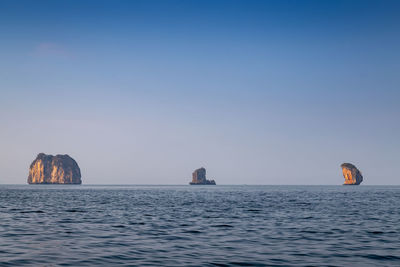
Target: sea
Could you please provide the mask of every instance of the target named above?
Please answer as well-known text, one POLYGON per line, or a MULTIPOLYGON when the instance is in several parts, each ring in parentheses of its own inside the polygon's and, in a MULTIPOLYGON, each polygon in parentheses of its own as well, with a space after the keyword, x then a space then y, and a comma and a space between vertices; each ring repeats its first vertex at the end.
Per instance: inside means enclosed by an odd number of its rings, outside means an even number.
POLYGON ((109 186, 84 185, 0 185, 0 266, 400 266, 400 186, 250 186, 246 185, 224 186, 153 186, 115 185, 109 186))

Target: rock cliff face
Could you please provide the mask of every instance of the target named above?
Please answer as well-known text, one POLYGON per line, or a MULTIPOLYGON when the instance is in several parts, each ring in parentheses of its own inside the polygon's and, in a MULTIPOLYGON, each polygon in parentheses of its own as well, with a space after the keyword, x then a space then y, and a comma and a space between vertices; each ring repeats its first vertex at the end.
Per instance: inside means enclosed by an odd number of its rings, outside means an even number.
POLYGON ((341 166, 344 178, 345 178, 345 182, 344 185, 358 185, 363 181, 363 177, 361 173, 353 164, 349 163, 343 163, 341 166))
POLYGON ((190 185, 214 185, 216 184, 214 180, 207 180, 206 177, 206 169, 202 167, 196 170, 192 173, 192 182, 190 182, 190 185))
POLYGON ((75 160, 68 155, 59 155, 53 156, 40 153, 30 166, 28 181, 29 184, 81 184, 81 174, 80 169, 78 165, 75 160))

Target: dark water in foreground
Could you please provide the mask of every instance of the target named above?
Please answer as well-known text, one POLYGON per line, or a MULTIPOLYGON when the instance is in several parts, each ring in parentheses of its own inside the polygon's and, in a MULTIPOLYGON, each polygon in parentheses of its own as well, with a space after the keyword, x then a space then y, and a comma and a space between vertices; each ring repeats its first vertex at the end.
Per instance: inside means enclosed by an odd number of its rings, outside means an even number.
POLYGON ((361 186, 357 187, 331 186, 85 186, 4 186, 0 187, 0 266, 30 265, 35 266, 161 266, 305 266, 400 266, 400 187, 361 186))

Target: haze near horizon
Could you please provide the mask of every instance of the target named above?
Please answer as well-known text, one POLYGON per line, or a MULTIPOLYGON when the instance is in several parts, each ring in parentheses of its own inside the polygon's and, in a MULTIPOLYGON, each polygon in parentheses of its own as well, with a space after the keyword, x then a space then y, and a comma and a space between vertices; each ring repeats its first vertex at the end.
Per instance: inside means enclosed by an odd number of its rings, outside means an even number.
POLYGON ((0 184, 25 184, 30 164, 41 151, 47 154, 68 154, 79 163, 83 184, 188 184, 193 170, 203 166, 207 169, 207 178, 216 180, 217 184, 343 184, 340 163, 353 162, 364 174, 364 184, 398 184, 400 136, 399 46, 400 5, 398 1, 47 1, 4 1, 0 3, 0 184))

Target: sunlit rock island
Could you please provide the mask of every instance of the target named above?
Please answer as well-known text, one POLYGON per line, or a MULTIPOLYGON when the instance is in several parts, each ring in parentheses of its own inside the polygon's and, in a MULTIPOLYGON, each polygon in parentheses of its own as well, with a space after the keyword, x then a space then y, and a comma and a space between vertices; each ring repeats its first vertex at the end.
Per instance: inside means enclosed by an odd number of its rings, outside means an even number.
POLYGON ((30 166, 28 181, 29 184, 81 184, 81 174, 80 169, 78 165, 75 160, 68 155, 47 155, 41 152, 32 163, 30 166))
POLYGON ((214 180, 207 180, 206 177, 206 169, 202 167, 203 168, 196 169, 192 174, 192 182, 188 183, 191 185, 216 185, 216 184, 214 180))
POLYGON ((344 178, 345 178, 345 182, 344 185, 358 185, 363 181, 363 177, 361 172, 358 170, 356 166, 350 163, 343 163, 341 166, 344 178))

